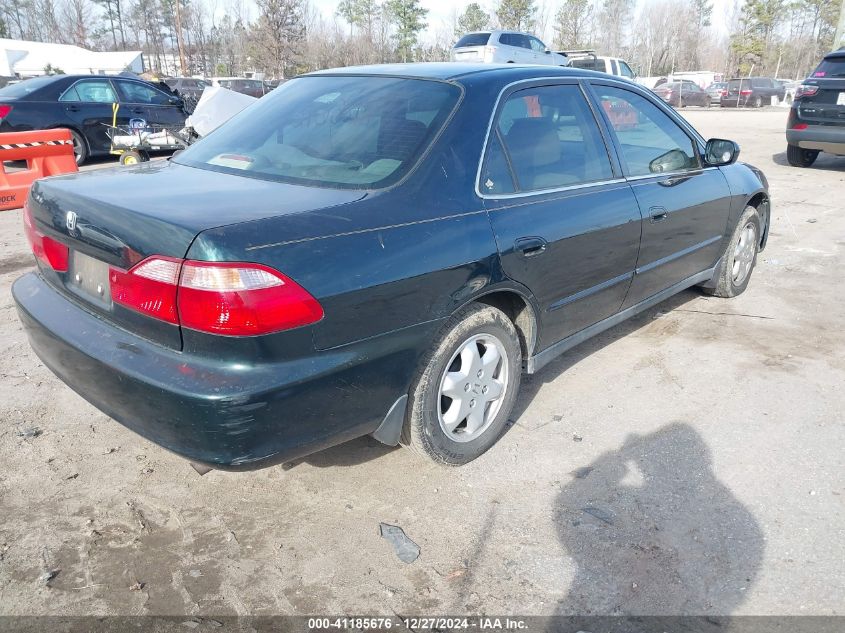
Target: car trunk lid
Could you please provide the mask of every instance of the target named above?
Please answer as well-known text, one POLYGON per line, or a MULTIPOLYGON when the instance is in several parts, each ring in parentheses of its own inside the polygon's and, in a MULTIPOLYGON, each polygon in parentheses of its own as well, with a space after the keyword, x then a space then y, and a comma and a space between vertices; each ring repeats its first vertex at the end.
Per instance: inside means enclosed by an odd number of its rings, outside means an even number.
POLYGON ((360 199, 367 194, 362 191, 307 187, 219 173, 162 161, 131 168, 120 168, 96 172, 88 172, 38 181, 33 187, 27 206, 35 230, 69 247, 67 272, 57 272, 42 265, 42 273, 51 284, 68 297, 124 328, 169 347, 181 349, 181 335, 178 327, 141 315, 114 303, 110 295, 109 266, 126 271, 152 255, 182 260, 197 235, 207 229, 340 205, 360 199))

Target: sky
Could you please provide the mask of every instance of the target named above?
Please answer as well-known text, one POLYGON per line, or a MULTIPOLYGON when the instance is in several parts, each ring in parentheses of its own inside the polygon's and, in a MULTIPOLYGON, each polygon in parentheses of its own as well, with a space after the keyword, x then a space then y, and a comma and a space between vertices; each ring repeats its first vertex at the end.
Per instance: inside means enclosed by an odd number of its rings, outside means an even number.
MULTIPOLYGON (((452 15, 455 10, 459 16, 472 0, 422 0, 422 5, 429 10, 428 18, 429 28, 421 38, 427 41, 433 41, 438 29, 447 30, 452 21, 452 15)), ((712 0, 714 8, 712 21, 714 28, 722 32, 728 32, 728 21, 736 0, 712 0)), ((535 0, 542 12, 544 4, 551 15, 548 21, 547 34, 536 33, 542 38, 550 41, 553 37, 552 24, 553 13, 557 10, 561 0, 535 0)), ((312 5, 320 11, 328 19, 335 14, 338 0, 311 0, 312 5)), ((494 12, 495 0, 477 0, 490 15, 494 12)), ((638 10, 650 0, 638 0, 638 10)))

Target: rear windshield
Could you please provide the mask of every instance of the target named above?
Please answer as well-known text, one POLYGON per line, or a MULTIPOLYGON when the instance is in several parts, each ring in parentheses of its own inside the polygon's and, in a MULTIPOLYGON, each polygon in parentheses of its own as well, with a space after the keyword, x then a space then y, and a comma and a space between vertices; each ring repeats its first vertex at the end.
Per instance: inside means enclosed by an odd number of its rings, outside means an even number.
POLYGON ((571 66, 577 68, 582 69, 602 71, 602 73, 605 69, 604 60, 590 57, 591 58, 571 59, 571 66))
POLYGON ((483 46, 487 44, 491 33, 473 33, 465 35, 459 39, 454 48, 477 46, 483 46))
POLYGON ((836 77, 845 77, 845 57, 836 57, 832 58, 828 58, 823 60, 811 76, 815 78, 836 77))
POLYGON ((460 99, 461 91, 457 86, 443 82, 385 77, 337 76, 311 76, 288 81, 177 156, 173 161, 196 167, 299 184, 358 189, 383 187, 397 181, 412 168, 446 121, 460 99))
POLYGON ((55 78, 51 76, 43 76, 22 81, 14 84, 8 85, 0 89, 0 97, 11 97, 18 98, 26 96, 54 82, 55 78))

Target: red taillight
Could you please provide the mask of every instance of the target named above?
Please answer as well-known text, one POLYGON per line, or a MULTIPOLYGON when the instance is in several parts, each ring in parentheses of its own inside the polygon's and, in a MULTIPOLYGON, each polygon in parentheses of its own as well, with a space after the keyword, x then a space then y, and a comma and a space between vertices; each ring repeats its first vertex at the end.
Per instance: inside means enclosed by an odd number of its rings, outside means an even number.
POLYGON ((114 267, 110 268, 110 286, 112 298, 114 302, 152 317, 178 325, 177 302, 178 281, 182 264, 181 260, 155 257, 144 260, 128 271, 123 271, 114 267))
POLYGON ((745 89, 740 91, 740 94, 745 96, 753 94, 751 89, 745 89))
POLYGON ((12 106, 7 104, 0 104, 0 120, 1 120, 7 116, 11 111, 12 110, 12 106))
POLYGON ((804 130, 808 129, 808 124, 804 123, 797 123, 791 128, 794 130, 804 130))
POLYGON ((813 96, 817 94, 819 90, 819 86, 807 85, 802 85, 804 84, 798 86, 795 93, 795 99, 797 99, 806 96, 813 96))
POLYGON ((67 246, 43 234, 36 229, 31 211, 25 203, 23 214, 25 232, 33 253, 37 259, 57 272, 68 272, 69 250, 67 246))
POLYGON ((322 307, 306 290, 274 269, 258 264, 205 262, 154 257, 145 260, 127 272, 112 268, 110 276, 112 297, 115 302, 158 319, 203 332, 234 336, 260 335, 298 327, 319 321, 323 315, 322 307))

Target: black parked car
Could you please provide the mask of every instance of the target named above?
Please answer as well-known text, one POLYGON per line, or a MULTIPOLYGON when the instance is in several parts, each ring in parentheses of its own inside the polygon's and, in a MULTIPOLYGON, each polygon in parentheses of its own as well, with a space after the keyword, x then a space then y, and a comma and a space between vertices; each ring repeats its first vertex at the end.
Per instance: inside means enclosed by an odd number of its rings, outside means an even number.
POLYGON ((175 77, 173 78, 167 78, 163 80, 170 90, 184 101, 186 106, 186 110, 192 112, 202 95, 205 88, 212 84, 201 79, 189 77, 175 77))
POLYGON ((183 125, 186 116, 181 99, 165 92, 144 81, 121 77, 111 77, 100 75, 56 75, 34 78, 0 89, 0 133, 65 127, 71 131, 77 163, 82 164, 91 156, 107 154, 110 148, 109 129, 113 119, 113 104, 118 103, 117 125, 128 126, 131 119, 141 119, 150 125, 165 125, 173 127, 183 125))
POLYGON ((653 90, 655 94, 669 104, 676 107, 683 107, 691 105, 706 107, 710 107, 711 103, 710 95, 696 84, 692 82, 679 81, 675 82, 665 83, 653 90))
POLYGON ((785 86, 772 78, 760 77, 732 79, 727 82, 726 92, 720 98, 720 107, 752 107, 759 108, 770 104, 773 96, 782 101, 785 96, 785 86))
POLYGON ((172 159, 125 169, 50 178, 34 185, 24 214, 39 268, 15 281, 13 294, 31 344, 47 366, 91 403, 138 433, 196 462, 223 469, 248 469, 274 464, 369 433, 391 446, 401 442, 443 464, 465 464, 492 446, 506 425, 524 372, 533 373, 576 344, 692 285, 724 298, 743 293, 767 236, 770 214, 766 180, 760 171, 736 161, 739 148, 731 141, 702 139, 692 127, 649 91, 626 81, 586 71, 534 66, 447 64, 366 66, 321 72, 290 80, 172 159))
POLYGON ((837 155, 845 155, 845 48, 826 55, 815 71, 796 89, 787 124, 787 159, 792 166, 810 167, 822 151, 837 155))

